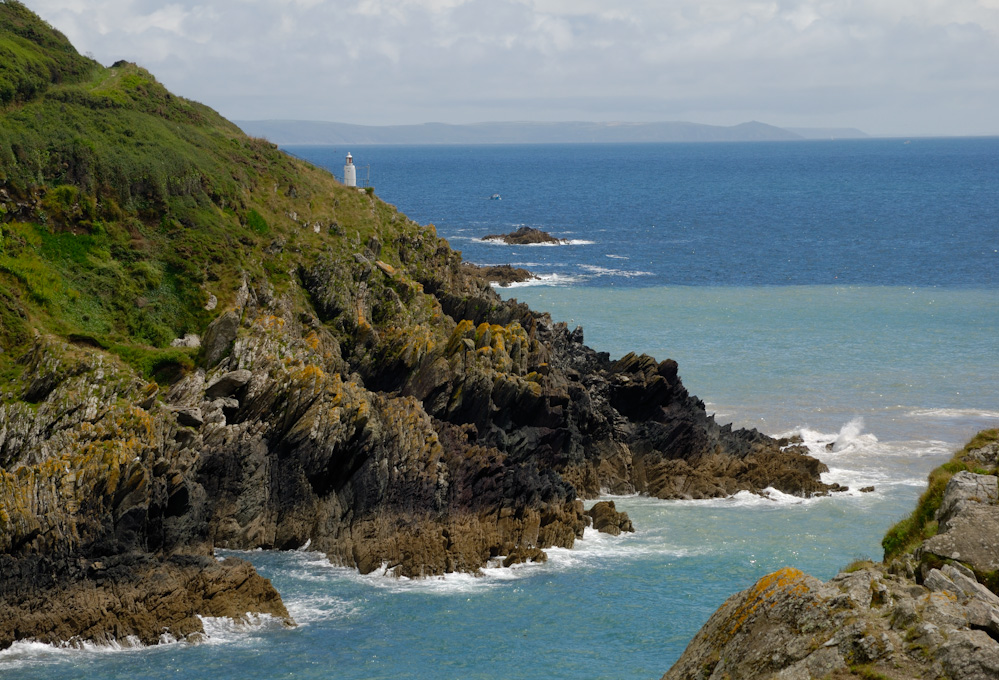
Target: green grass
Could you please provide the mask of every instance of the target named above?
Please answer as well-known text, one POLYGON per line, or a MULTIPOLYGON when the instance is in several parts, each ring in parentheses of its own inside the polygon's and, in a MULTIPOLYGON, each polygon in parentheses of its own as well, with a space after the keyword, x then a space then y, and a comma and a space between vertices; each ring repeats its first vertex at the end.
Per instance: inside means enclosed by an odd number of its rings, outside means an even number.
MULTIPOLYGON (((289 293, 306 309, 311 303, 296 280, 319 260, 337 263, 337 290, 353 286, 364 266, 353 259, 375 235, 383 246, 378 258, 407 274, 395 281, 377 272, 367 280, 372 322, 394 328, 429 320, 437 311, 413 281, 448 277, 443 271, 454 258, 442 256, 436 234, 411 222, 373 194, 343 187, 327 172, 284 154, 266 140, 250 138, 209 108, 169 93, 147 70, 122 61, 107 69, 77 53, 65 38, 16 1, 0 2, 0 337, 5 361, 23 354, 37 333, 82 341, 120 356, 144 377, 168 381, 194 366, 189 352, 170 348, 171 341, 188 333, 202 334, 212 319, 232 305, 244 281, 279 295, 289 293), (211 295, 219 304, 211 313, 203 309, 211 295)), ((329 319, 329 327, 349 350, 357 309, 350 310, 344 323, 329 319)))
POLYGON ((886 534, 882 542, 886 563, 893 558, 913 551, 920 543, 936 534, 938 528, 935 516, 941 504, 946 486, 953 475, 960 471, 968 470, 981 471, 976 468, 970 468, 967 458, 969 452, 999 440, 999 429, 981 431, 959 451, 955 453, 951 460, 932 471, 929 476, 927 489, 922 494, 915 509, 910 516, 896 523, 886 534))

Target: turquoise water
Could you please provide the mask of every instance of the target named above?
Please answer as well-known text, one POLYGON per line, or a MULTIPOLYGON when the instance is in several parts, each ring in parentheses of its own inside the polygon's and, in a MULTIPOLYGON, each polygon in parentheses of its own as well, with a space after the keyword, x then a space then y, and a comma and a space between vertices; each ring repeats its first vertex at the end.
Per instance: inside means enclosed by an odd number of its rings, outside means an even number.
MULTIPOLYGON (((916 142, 912 144, 776 145, 664 145, 648 173, 632 172, 633 193, 626 184, 589 181, 601 156, 592 148, 559 148, 546 160, 542 147, 379 150, 382 159, 403 159, 394 170, 373 166, 378 192, 420 222, 429 222, 474 260, 532 263, 545 284, 501 290, 584 330, 587 343, 616 357, 631 350, 677 359, 684 382, 721 420, 779 435, 798 431, 830 469, 826 479, 850 485, 852 492, 823 499, 748 496, 713 501, 669 502, 635 497, 615 498, 639 530, 617 538, 588 533, 574 550, 551 550, 549 563, 420 581, 356 574, 309 552, 243 553, 273 580, 300 626, 288 631, 265 619, 242 627, 209 620, 210 641, 201 645, 170 644, 158 648, 61 650, 25 643, 0 654, 0 677, 25 678, 659 678, 723 599, 779 567, 793 565, 824 579, 858 556, 880 559, 880 538, 889 525, 910 511, 929 471, 979 428, 999 425, 998 281, 991 248, 999 248, 999 143, 916 142), (571 236, 573 245, 522 249, 478 243, 471 234, 493 233, 522 222, 571 236), (711 256, 662 256, 680 241, 748 243, 742 225, 781 221, 775 239, 756 229, 751 250, 716 248, 711 256), (523 167, 549 179, 514 190, 500 185, 504 168, 523 167), (701 215, 702 232, 650 234, 680 215, 701 215), (592 210, 612 204, 628 238, 611 238, 592 210), (414 172, 414 163, 429 156, 432 165, 449 168, 446 182, 414 172), (774 210, 775 187, 792 187, 794 211, 774 210), (774 281, 788 272, 773 263, 797 253, 791 281, 774 281), (892 222, 868 238, 873 222, 851 227, 860 215, 892 222), (501 203, 480 198, 501 190, 501 203)), ((617 160, 634 154, 633 148, 610 148, 603 154, 617 160)))

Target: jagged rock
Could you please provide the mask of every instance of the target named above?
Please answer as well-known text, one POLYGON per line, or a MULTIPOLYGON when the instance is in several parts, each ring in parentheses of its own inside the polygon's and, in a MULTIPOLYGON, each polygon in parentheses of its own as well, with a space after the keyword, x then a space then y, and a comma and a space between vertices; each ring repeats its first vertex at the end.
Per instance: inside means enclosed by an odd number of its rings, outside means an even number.
POLYGON ((217 318, 207 327, 202 340, 204 366, 211 368, 218 364, 229 352, 238 332, 240 320, 239 315, 233 310, 229 310, 217 318))
POLYGON ((230 397, 243 387, 247 385, 253 376, 252 372, 246 369, 238 369, 238 370, 227 372, 206 387, 205 396, 209 399, 214 399, 230 397))
POLYGON ((966 565, 979 575, 999 570, 999 506, 971 502, 950 518, 942 532, 925 541, 916 551, 916 558, 921 564, 924 571, 933 566, 947 560, 957 561, 966 565))
POLYGON ((194 408, 182 408, 177 411, 177 420, 180 425, 197 428, 204 424, 202 413, 200 408, 192 407, 194 408))
POLYGON ((985 475, 977 474, 967 471, 959 471, 951 477, 945 489, 943 498, 937 514, 937 518, 942 527, 946 528, 950 520, 970 503, 987 504, 995 504, 999 499, 999 478, 993 475, 985 475))
POLYGON ((526 269, 515 267, 509 264, 500 265, 480 266, 464 263, 465 270, 472 276, 477 277, 490 284, 494 283, 504 287, 514 284, 539 278, 526 269))
POLYGON ((706 678, 769 678, 817 680, 847 672, 848 668, 866 664, 872 671, 892 678, 945 677, 955 680, 977 680, 990 677, 999 653, 999 644, 983 630, 968 630, 969 618, 982 602, 975 593, 969 598, 943 572, 937 571, 931 582, 945 588, 940 592, 932 592, 875 568, 839 575, 825 584, 787 567, 760 580, 755 586, 730 598, 700 630, 676 664, 665 674, 664 680, 690 680, 706 678))
POLYGON ((536 563, 542 563, 546 562, 548 558, 547 553, 538 548, 517 548, 508 555, 503 561, 503 567, 509 567, 516 564, 531 562, 536 563))
POLYGON ((205 632, 200 616, 228 617, 240 621, 250 612, 270 614, 290 625, 294 623, 270 582, 258 575, 249 563, 231 558, 220 563, 208 557, 173 557, 160 562, 142 554, 126 554, 98 561, 61 562, 50 558, 34 557, 15 562, 6 556, 0 556, 0 567, 4 575, 0 585, 0 650, 18 640, 26 639, 55 644, 109 643, 133 637, 146 646, 170 639, 196 639, 205 632), (55 572, 63 575, 57 580, 50 575, 55 572))
POLYGON ((593 529, 616 536, 624 532, 635 532, 631 521, 626 512, 618 512, 613 501, 602 501, 595 504, 585 513, 593 520, 593 529))
POLYGON ((862 668, 864 676, 894 678, 947 678, 951 680, 980 680, 999 677, 999 596, 984 584, 994 584, 999 560, 999 506, 995 505, 995 478, 964 472, 955 474, 948 483, 940 507, 940 533, 922 542, 913 555, 897 556, 890 566, 871 565, 822 584, 788 568, 761 579, 754 587, 730 598, 708 621, 664 678, 670 680, 699 680, 777 678, 784 680, 814 680, 843 677, 862 668))

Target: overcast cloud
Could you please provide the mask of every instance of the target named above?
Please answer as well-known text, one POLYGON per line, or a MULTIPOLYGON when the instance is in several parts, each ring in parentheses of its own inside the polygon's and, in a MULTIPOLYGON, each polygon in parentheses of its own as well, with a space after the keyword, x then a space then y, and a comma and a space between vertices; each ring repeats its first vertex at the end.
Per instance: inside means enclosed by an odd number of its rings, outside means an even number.
POLYGON ((233 0, 226 2, 127 0, 26 0, 26 4, 104 65, 124 58, 146 67, 176 93, 212 106, 229 118, 322 120, 374 125, 431 122, 456 123, 517 120, 660 121, 682 120, 728 125, 755 119, 780 126, 854 126, 874 134, 999 134, 999 0, 431 0, 233 0))

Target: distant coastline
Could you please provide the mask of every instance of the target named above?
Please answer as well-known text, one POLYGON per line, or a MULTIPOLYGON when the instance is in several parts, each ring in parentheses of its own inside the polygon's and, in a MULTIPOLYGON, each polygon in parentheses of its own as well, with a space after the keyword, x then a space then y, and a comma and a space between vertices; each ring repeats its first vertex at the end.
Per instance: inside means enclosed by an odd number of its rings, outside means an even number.
POLYGON ((373 126, 333 122, 288 120, 262 120, 258 121, 234 121, 249 135, 263 138, 280 145, 385 144, 519 144, 558 143, 635 143, 785 141, 812 139, 857 139, 870 137, 863 131, 853 128, 782 128, 754 121, 732 126, 707 125, 687 122, 631 123, 596 122, 491 122, 460 125, 429 123, 415 125, 373 126))

